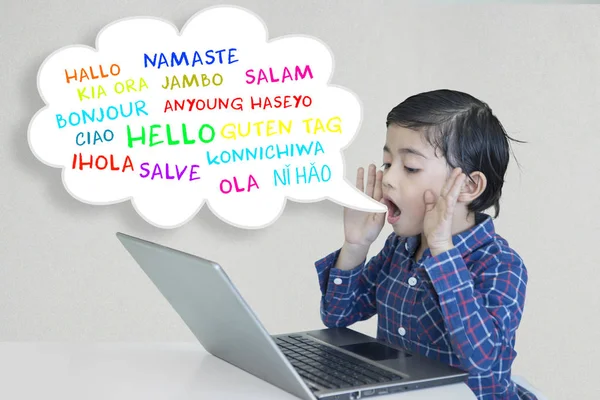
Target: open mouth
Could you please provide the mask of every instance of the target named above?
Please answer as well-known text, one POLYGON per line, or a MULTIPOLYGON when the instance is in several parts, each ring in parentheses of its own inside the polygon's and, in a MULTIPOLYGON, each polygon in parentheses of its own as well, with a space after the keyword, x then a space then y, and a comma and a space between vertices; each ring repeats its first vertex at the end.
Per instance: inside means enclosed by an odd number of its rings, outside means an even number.
POLYGON ((391 224, 395 224, 399 220, 401 215, 401 211, 394 201, 387 197, 384 197, 384 204, 387 206, 388 210, 387 221, 391 224))

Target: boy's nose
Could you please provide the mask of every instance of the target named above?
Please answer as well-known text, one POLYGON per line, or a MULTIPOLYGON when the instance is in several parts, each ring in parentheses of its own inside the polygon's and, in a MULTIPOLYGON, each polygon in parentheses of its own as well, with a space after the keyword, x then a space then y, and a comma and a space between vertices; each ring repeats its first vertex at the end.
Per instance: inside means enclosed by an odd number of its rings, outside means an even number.
POLYGON ((384 176, 382 180, 382 186, 388 189, 392 189, 393 187, 390 183, 389 177, 388 179, 387 176, 384 176))
POLYGON ((393 171, 389 170, 383 175, 382 182, 382 186, 392 190, 397 183, 397 178, 394 173, 393 171))

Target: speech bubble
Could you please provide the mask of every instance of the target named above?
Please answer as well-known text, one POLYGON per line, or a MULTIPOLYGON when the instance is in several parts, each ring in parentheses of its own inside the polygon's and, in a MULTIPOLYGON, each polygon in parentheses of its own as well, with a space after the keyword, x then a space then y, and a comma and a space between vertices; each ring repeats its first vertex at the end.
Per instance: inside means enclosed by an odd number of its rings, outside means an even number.
POLYGON ((148 222, 160 228, 175 228, 191 220, 205 203, 222 220, 236 227, 252 229, 265 227, 274 222, 282 212, 287 199, 299 202, 314 202, 327 199, 343 206, 369 212, 386 212, 385 207, 355 188, 345 177, 342 150, 350 144, 360 126, 362 110, 358 98, 349 90, 329 84, 333 69, 333 58, 328 48, 319 40, 304 36, 286 36, 269 41, 266 27, 258 17, 244 9, 228 6, 208 8, 194 15, 179 32, 171 23, 159 19, 142 17, 119 20, 103 28, 98 35, 95 49, 85 46, 67 46, 53 53, 43 62, 38 75, 38 89, 46 105, 30 121, 28 136, 31 150, 38 159, 49 166, 62 168, 63 187, 75 198, 88 204, 105 205, 131 200, 136 211, 148 222))

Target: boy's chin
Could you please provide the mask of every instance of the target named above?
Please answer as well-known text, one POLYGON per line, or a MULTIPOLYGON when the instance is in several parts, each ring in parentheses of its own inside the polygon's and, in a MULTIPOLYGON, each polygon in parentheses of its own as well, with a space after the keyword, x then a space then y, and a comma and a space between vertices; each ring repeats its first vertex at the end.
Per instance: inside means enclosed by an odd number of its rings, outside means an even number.
POLYGON ((403 237, 410 237, 422 234, 420 230, 413 227, 406 227, 401 224, 402 223, 397 223, 393 225, 392 226, 393 230, 396 235, 403 237))

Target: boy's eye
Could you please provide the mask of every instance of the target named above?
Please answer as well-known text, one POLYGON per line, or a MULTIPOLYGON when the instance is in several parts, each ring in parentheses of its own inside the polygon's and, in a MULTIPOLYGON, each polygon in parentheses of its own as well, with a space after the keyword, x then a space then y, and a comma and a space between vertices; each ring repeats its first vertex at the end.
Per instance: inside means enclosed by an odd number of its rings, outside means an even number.
POLYGON ((409 168, 410 167, 405 167, 405 170, 409 173, 415 173, 419 171, 419 169, 409 168))
POLYGON ((384 169, 384 170, 389 168, 390 166, 390 164, 388 163, 383 163, 381 167, 384 169))

